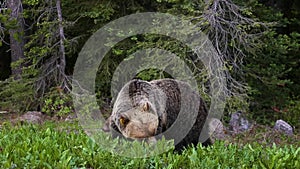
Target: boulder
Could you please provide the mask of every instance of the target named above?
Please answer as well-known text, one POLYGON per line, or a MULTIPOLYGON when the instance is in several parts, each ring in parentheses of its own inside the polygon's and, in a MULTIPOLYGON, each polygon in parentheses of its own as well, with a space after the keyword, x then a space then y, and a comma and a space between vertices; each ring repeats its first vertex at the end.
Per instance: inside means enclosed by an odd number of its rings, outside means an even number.
POLYGON ((229 128, 234 134, 240 133, 248 130, 252 127, 252 125, 244 116, 243 118, 243 113, 241 111, 237 111, 236 113, 231 114, 231 118, 229 124, 230 125, 229 128))
POLYGON ((226 133, 226 129, 220 120, 215 118, 212 118, 209 124, 209 133, 211 137, 211 139, 214 143, 217 140, 225 140, 225 139, 228 135, 226 133))
POLYGON ((291 136, 292 134, 293 136, 293 127, 286 122, 280 119, 281 120, 277 120, 275 124, 274 129, 284 133, 291 136))
POLYGON ((17 121, 23 122, 36 124, 40 124, 44 122, 45 118, 45 114, 44 116, 41 112, 35 111, 30 111, 26 113, 16 119, 15 118, 15 122, 19 122, 17 121))

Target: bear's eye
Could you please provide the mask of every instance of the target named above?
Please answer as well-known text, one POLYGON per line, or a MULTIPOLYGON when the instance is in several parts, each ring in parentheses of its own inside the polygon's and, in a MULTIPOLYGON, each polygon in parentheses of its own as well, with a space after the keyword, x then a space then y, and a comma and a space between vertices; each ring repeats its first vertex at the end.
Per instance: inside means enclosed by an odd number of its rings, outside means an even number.
POLYGON ((123 127, 127 125, 129 121, 130 120, 124 117, 122 115, 119 120, 119 121, 121 125, 122 127, 123 125, 123 127))

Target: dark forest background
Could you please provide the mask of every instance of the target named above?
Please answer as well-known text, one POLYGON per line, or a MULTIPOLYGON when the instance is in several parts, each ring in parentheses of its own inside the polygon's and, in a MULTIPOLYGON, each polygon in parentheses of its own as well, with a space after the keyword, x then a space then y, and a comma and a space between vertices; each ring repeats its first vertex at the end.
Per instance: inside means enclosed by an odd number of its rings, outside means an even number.
MULTIPOLYGON (((209 1, 199 0, 80 0, 8 0, 1 1, 0 16, 0 110, 15 113, 20 113, 30 110, 37 110, 52 115, 62 116, 73 112, 72 101, 70 94, 73 70, 78 54, 89 37, 104 25, 120 17, 139 12, 162 12, 184 17, 193 21, 206 33, 215 46, 226 44, 227 48, 219 51, 221 55, 223 51, 228 57, 224 57, 226 68, 234 80, 228 82, 229 90, 235 86, 244 85, 233 92, 232 99, 228 99, 226 115, 241 109, 246 112, 249 117, 261 124, 272 124, 278 119, 282 119, 299 128, 300 110, 300 0, 214 0, 209 1), (218 39, 216 35, 227 37, 218 39), (214 17, 221 20, 210 20, 214 17)), ((142 48, 159 47, 174 52, 179 55, 185 55, 182 45, 173 39, 157 35, 139 35, 124 40, 114 47, 105 58, 99 68, 96 83, 96 91, 99 102, 100 108, 104 107, 109 104, 112 99, 110 91, 110 80, 115 69, 121 61, 135 51, 142 48)), ((161 77, 159 70, 150 70, 137 75, 141 79, 149 80, 161 77)))

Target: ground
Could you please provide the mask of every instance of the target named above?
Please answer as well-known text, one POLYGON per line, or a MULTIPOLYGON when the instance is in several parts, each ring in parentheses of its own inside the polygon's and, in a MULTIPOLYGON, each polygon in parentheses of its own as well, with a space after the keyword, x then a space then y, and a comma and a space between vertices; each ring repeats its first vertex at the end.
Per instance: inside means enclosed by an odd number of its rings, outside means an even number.
MULTIPOLYGON (((297 147, 300 147, 300 133, 299 129, 294 131, 294 135, 290 136, 288 136, 283 133, 277 131, 272 128, 272 127, 264 125, 256 124, 251 130, 237 134, 232 134, 226 131, 224 132, 229 135, 228 136, 224 138, 224 142, 227 143, 234 143, 239 145, 243 145, 248 143, 253 144, 259 143, 259 144, 267 146, 272 146, 274 142, 277 146, 294 145, 297 147)), ((20 117, 20 114, 14 113, 7 113, 3 114, 0 114, 0 127, 1 129, 1 125, 5 122, 13 122, 14 124, 16 118, 20 117)), ((48 121, 52 121, 54 123, 64 123, 64 122, 67 117, 67 116, 59 118, 55 117, 48 117, 44 118, 48 121)))

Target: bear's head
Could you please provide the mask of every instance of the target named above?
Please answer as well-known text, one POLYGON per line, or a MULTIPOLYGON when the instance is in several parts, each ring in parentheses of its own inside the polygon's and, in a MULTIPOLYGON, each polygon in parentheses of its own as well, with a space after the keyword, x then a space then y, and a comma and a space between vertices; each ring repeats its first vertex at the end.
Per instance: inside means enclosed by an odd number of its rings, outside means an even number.
POLYGON ((159 122, 158 117, 155 111, 150 103, 146 101, 139 105, 125 112, 121 113, 118 117, 115 122, 123 136, 128 137, 126 138, 138 139, 151 137, 155 135, 158 127, 159 122))

